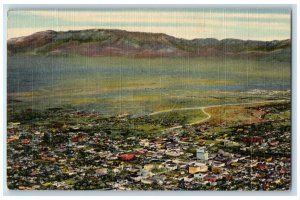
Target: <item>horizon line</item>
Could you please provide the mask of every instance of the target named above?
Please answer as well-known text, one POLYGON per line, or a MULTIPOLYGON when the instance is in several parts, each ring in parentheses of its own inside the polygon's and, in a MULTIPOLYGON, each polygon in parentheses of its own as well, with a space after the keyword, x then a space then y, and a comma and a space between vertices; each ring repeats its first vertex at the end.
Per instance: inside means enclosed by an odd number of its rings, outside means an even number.
POLYGON ((10 40, 21 38, 28 37, 35 34, 39 33, 46 32, 50 31, 58 33, 73 32, 83 31, 87 31, 98 30, 96 31, 102 30, 107 31, 111 30, 116 31, 122 31, 130 33, 138 33, 157 34, 161 34, 176 38, 176 39, 180 39, 184 40, 189 41, 200 39, 214 39, 218 41, 226 40, 230 39, 234 40, 247 41, 258 41, 265 42, 280 41, 291 40, 291 38, 281 39, 263 40, 244 39, 229 37, 231 38, 227 38, 219 39, 214 37, 198 38, 187 39, 187 38, 178 37, 168 34, 161 32, 154 32, 136 31, 130 31, 123 29, 118 29, 114 28, 110 29, 104 28, 89 28, 85 29, 78 29, 70 30, 72 29, 61 31, 60 31, 49 29, 38 31, 32 33, 27 35, 16 37, 6 38, 7 43, 10 40))

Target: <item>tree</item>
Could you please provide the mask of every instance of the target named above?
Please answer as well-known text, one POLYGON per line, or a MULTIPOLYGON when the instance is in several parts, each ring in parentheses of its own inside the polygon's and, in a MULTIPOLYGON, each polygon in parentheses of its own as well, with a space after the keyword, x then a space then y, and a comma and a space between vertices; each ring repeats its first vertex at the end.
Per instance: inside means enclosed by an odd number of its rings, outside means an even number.
POLYGON ((52 137, 51 133, 47 133, 49 132, 45 133, 44 134, 42 138, 42 141, 47 144, 51 144, 52 142, 52 137))

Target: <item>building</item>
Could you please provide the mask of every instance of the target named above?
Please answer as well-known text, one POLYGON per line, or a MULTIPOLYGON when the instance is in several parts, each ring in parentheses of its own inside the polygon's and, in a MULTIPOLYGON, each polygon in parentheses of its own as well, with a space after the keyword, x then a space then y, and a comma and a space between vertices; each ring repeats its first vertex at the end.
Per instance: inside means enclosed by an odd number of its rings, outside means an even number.
POLYGON ((153 164, 146 164, 145 166, 144 164, 144 169, 147 170, 151 170, 155 168, 155 165, 153 164))
POLYGON ((217 180, 217 176, 213 175, 207 175, 204 177, 204 181, 212 182, 216 182, 217 180))
POLYGON ((28 139, 23 139, 21 143, 24 145, 31 144, 31 141, 28 139))
POLYGON ((257 163, 256 168, 257 170, 262 171, 266 171, 267 169, 267 165, 266 165, 262 163, 257 163))
POLYGON ((209 160, 208 159, 208 153, 204 147, 200 148, 198 148, 196 152, 196 155, 197 159, 205 161, 209 160))
POLYGON ((173 163, 166 163, 165 165, 165 169, 166 167, 168 171, 176 170, 177 168, 177 164, 173 163))
POLYGON ((120 155, 119 158, 119 159, 123 161, 127 161, 134 160, 135 159, 135 155, 133 154, 122 154, 124 155, 120 155))
POLYGON ((245 143, 251 144, 255 144, 253 143, 261 145, 263 142, 264 141, 262 137, 256 136, 252 136, 254 137, 245 137, 241 138, 241 141, 245 143))
POLYGON ((172 150, 174 151, 167 150, 165 153, 166 155, 174 157, 177 157, 183 154, 181 151, 177 150, 172 150))
POLYGON ((224 150, 220 149, 218 150, 218 154, 222 156, 222 157, 233 158, 234 156, 234 154, 228 152, 222 151, 224 150))
POLYGON ((216 174, 220 174, 222 172, 222 168, 215 166, 213 166, 212 169, 212 173, 216 174))
POLYGON ((190 174, 194 174, 200 172, 207 172, 208 170, 208 166, 204 164, 196 164, 189 166, 189 172, 190 174))
POLYGON ((194 176, 195 179, 203 180, 204 176, 204 174, 202 173, 195 173, 194 176))
POLYGON ((137 174, 140 176, 144 177, 148 177, 152 175, 151 174, 150 171, 145 169, 141 169, 137 174))
POLYGON ((106 168, 103 168, 95 170, 96 175, 100 175, 100 176, 108 174, 108 169, 106 168))

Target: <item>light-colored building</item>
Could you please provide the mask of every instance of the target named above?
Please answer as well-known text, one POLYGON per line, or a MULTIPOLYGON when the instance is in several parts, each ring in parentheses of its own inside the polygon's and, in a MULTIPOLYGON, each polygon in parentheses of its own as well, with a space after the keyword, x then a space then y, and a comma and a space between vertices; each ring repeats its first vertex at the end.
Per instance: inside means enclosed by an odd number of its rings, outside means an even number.
POLYGON ((177 168, 177 164, 173 163, 167 163, 169 164, 165 164, 165 168, 166 167, 168 171, 176 170, 177 168))
POLYGON ((196 179, 202 180, 204 178, 205 174, 199 173, 195 173, 194 176, 195 180, 196 179))
POLYGON ((189 166, 189 172, 190 174, 194 174, 200 172, 207 172, 208 170, 208 166, 204 164, 200 165, 201 164, 197 165, 193 165, 189 166))
POLYGON ((143 166, 145 167, 144 168, 145 170, 149 170, 149 171, 155 168, 155 165, 153 164, 147 164, 143 166))
POLYGON ((147 177, 151 176, 151 175, 150 171, 145 169, 141 169, 139 173, 138 171, 138 175, 143 177, 147 177))
POLYGON ((221 156, 229 158, 233 158, 234 156, 234 154, 227 152, 226 152, 221 149, 217 152, 221 155, 221 156))
POLYGON ((145 184, 152 184, 153 182, 153 180, 149 179, 141 179, 141 182, 145 184))
POLYGON ((198 148, 196 152, 196 155, 197 159, 205 161, 209 160, 208 159, 208 153, 204 147, 200 147, 202 148, 198 148))
POLYGON ((183 154, 184 153, 179 150, 174 150, 170 151, 172 150, 167 150, 165 153, 166 155, 174 157, 177 157, 183 154))

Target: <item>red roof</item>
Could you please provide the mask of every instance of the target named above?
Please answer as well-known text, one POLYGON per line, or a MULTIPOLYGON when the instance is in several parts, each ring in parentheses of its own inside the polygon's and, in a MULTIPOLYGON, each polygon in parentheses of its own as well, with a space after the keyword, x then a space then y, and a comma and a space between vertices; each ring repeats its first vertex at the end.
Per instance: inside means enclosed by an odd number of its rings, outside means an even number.
POLYGON ((30 144, 31 143, 29 139, 24 139, 23 141, 22 139, 22 144, 30 144))
POLYGON ((255 137, 245 137, 241 138, 241 142, 242 141, 246 143, 257 143, 261 144, 263 142, 263 138, 258 136, 253 136, 255 137))
POLYGON ((45 156, 47 155, 42 155, 41 158, 42 160, 51 161, 56 161, 56 158, 45 156))
POLYGON ((140 149, 136 150, 136 153, 144 154, 146 151, 143 149, 140 149))
POLYGON ((10 129, 8 130, 10 134, 15 134, 17 132, 13 129, 10 129))
POLYGON ((81 134, 78 135, 74 136, 73 136, 71 140, 73 141, 71 142, 77 142, 83 139, 85 136, 81 134))
POLYGON ((264 171, 267 170, 267 166, 265 164, 259 163, 258 163, 256 167, 257 171, 258 170, 264 171))
POLYGON ((120 155, 119 158, 124 161, 129 161, 134 159, 135 157, 135 155, 133 154, 122 154, 124 155, 120 155))
POLYGON ((204 178, 205 181, 214 182, 217 180, 217 177, 212 175, 206 175, 204 178))
POLYGON ((13 142, 17 140, 16 138, 8 138, 8 142, 11 143, 9 142, 13 142))
POLYGON ((280 174, 284 174, 288 172, 287 171, 283 169, 282 168, 279 172, 280 174))

